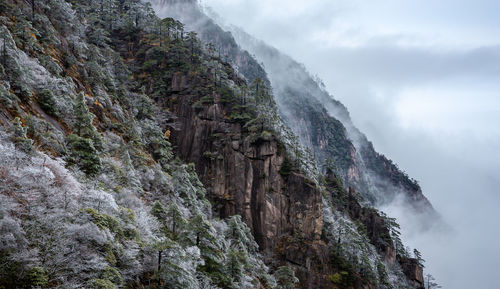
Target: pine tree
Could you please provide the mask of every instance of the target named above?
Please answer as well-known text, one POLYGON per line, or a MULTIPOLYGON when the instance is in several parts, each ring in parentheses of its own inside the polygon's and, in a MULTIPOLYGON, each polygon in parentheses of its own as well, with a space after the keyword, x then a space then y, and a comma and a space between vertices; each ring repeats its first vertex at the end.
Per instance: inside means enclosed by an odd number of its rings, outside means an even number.
POLYGON ((190 48, 190 61, 193 65, 194 61, 198 55, 199 51, 199 43, 196 32, 189 32, 187 38, 190 48))
POLYGON ((249 227, 242 221, 240 215, 233 215, 228 221, 228 227, 225 233, 227 238, 231 239, 231 246, 239 249, 245 251, 252 252, 256 252, 258 248, 257 244, 254 240, 249 227))
POLYGON ((227 257, 227 261, 225 265, 228 274, 233 281, 234 282, 239 283, 243 275, 244 267, 245 263, 247 263, 247 257, 245 253, 237 250, 231 249, 230 249, 228 254, 227 257))
POLYGON ((100 172, 101 168, 101 163, 98 152, 93 143, 90 139, 78 136, 74 134, 70 134, 66 139, 68 150, 69 148, 69 153, 66 159, 68 165, 76 165, 89 176, 95 176, 100 172))
POLYGON ((378 261, 377 266, 378 279, 381 284, 382 285, 386 287, 384 288, 388 288, 392 289, 392 287, 389 281, 389 278, 386 269, 384 265, 381 261, 378 261))
POLYGON ((379 212, 384 219, 390 233, 390 236, 393 242, 395 249, 396 254, 401 256, 405 256, 405 254, 406 254, 404 245, 400 237, 401 233, 400 232, 400 226, 397 222, 397 220, 398 219, 389 217, 384 213, 380 211, 379 212))
POLYGON ((36 39, 40 36, 37 30, 33 27, 32 23, 28 21, 22 11, 17 7, 14 10, 14 15, 17 21, 13 22, 15 23, 12 29, 13 34, 16 45, 20 46, 24 50, 32 53, 37 50, 37 51, 41 51, 42 49, 36 39))
POLYGON ((190 220, 190 230, 194 235, 194 243, 200 250, 201 257, 203 258, 204 264, 200 266, 199 270, 206 272, 212 281, 226 283, 230 281, 225 274, 223 260, 224 255, 221 240, 217 238, 217 232, 210 223, 203 216, 198 214, 190 220))
POLYGON ((157 218, 159 222, 163 224, 166 234, 167 232, 168 237, 176 241, 184 241, 189 238, 185 235, 188 233, 188 223, 184 217, 178 206, 174 200, 166 209, 161 202, 157 201, 153 205, 151 212, 153 216, 157 218))
POLYGON ((441 286, 435 282, 435 278, 430 274, 426 274, 426 276, 424 282, 425 289, 433 289, 442 288, 442 286, 441 286))
POLYGON ((163 206, 161 202, 157 201, 156 200, 152 207, 151 212, 151 214, 157 218, 160 222, 164 222, 165 219, 166 221, 167 216, 167 212, 165 207, 163 206))
POLYGON ((280 289, 291 289, 296 288, 296 284, 300 281, 296 277, 294 272, 293 269, 288 266, 281 266, 275 271, 274 275, 276 279, 278 284, 277 288, 280 289))
POLYGON ((182 231, 186 229, 187 222, 183 216, 176 202, 175 201, 171 203, 167 209, 166 214, 167 214, 167 218, 170 222, 170 231, 171 229, 173 239, 176 240, 182 232, 182 231))
POLYGON ((88 137, 91 133, 92 122, 94 118, 94 115, 90 113, 86 104, 85 100, 85 96, 82 91, 77 97, 74 104, 75 122, 74 127, 75 127, 77 134, 83 137, 88 137))
POLYGON ((73 108, 75 117, 74 128, 78 136, 89 139, 93 142, 92 145, 98 150, 102 149, 102 140, 99 134, 95 128, 92 123, 95 115, 90 112, 86 104, 85 97, 84 93, 82 92, 77 95, 73 108))
POLYGON ((422 257, 421 253, 416 249, 413 250, 413 251, 415 259, 417 260, 419 266, 423 268, 424 268, 424 265, 423 264, 425 261, 422 257))

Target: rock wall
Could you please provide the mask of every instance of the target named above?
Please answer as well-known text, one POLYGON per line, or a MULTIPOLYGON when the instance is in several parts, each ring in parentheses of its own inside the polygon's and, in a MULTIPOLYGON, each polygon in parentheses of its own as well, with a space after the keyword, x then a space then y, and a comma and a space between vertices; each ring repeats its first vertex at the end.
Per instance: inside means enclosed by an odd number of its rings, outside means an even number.
POLYGON ((417 260, 412 258, 407 258, 403 257, 398 260, 404 272, 411 284, 415 289, 424 289, 423 268, 419 265, 417 260))
MULTIPOLYGON (((172 124, 171 140, 179 155, 183 160, 195 163, 199 175, 216 206, 216 210, 222 218, 236 214, 240 214, 249 226, 262 250, 270 255, 283 236, 299 236, 311 241, 320 239, 322 227, 322 216, 321 195, 312 182, 299 172, 292 171, 287 176, 279 173, 285 157, 284 150, 273 136, 261 137, 244 131, 240 123, 230 121, 228 117, 232 109, 231 105, 222 103, 219 95, 213 92, 210 96, 213 100, 196 109, 192 104, 200 99, 200 95, 192 94, 188 90, 176 89, 180 91, 171 97, 179 99, 170 108, 176 117, 172 124)), ((173 87, 177 83, 188 83, 197 80, 178 75, 173 80, 173 87)))

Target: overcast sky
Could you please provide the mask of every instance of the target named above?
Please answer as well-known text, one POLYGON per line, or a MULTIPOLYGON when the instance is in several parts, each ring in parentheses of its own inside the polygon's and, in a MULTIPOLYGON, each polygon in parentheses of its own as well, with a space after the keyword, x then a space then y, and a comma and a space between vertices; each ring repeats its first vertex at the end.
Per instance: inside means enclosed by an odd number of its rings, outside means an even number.
POLYGON ((500 155, 497 150, 500 146, 500 1, 421 0, 417 1, 387 0, 202 0, 202 4, 209 6, 227 21, 240 27, 305 64, 309 71, 323 79, 329 91, 347 106, 355 123, 374 143, 376 149, 390 157, 413 177, 419 180, 425 193, 437 209, 455 229, 453 234, 442 235, 437 232, 422 234, 411 231, 411 223, 396 206, 387 209, 405 225, 405 236, 411 246, 419 247, 427 260, 427 270, 433 274, 444 288, 454 289, 477 288, 491 289, 498 288, 497 272, 500 267, 500 155))

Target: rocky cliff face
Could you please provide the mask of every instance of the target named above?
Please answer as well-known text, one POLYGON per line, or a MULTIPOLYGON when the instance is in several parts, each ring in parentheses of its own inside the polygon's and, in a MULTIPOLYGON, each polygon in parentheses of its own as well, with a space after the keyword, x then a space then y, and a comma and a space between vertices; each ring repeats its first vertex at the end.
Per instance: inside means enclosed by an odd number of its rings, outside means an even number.
MULTIPOLYGON (((283 261, 294 266, 303 288, 329 288, 332 282, 327 278, 337 269, 329 261, 331 248, 320 238, 323 227, 323 216, 320 190, 314 182, 291 167, 288 172, 283 169, 286 156, 282 146, 275 137, 255 136, 244 129, 240 123, 232 121, 228 118, 234 108, 221 101, 220 95, 212 94, 213 101, 195 109, 192 104, 200 100, 201 95, 192 95, 189 88, 193 86, 193 82, 202 80, 191 79, 186 75, 178 74, 171 80, 174 93, 171 98, 180 99, 168 108, 176 117, 170 120, 171 140, 180 156, 186 161, 195 163, 198 172, 216 206, 216 210, 221 218, 226 218, 236 214, 241 215, 252 230, 253 235, 269 262, 283 261)), ((360 206, 352 187, 346 195, 348 215, 365 226, 368 237, 386 263, 392 266, 396 263, 396 253, 386 221, 375 209, 360 206)), ((423 272, 414 259, 407 258, 399 260, 407 277, 418 287, 418 281, 423 272)), ((357 281, 353 283, 356 288, 372 288, 371 285, 357 281)), ((337 182, 336 176, 331 172, 326 180, 331 183, 337 182)))
POLYGON ((170 138, 179 156, 187 162, 193 162, 199 175, 215 205, 215 210, 222 219, 235 215, 241 215, 243 220, 247 223, 268 262, 285 262, 294 266, 304 288, 319 288, 322 282, 327 282, 318 270, 328 272, 328 254, 326 245, 320 241, 323 220, 321 194, 314 182, 292 167, 284 172, 283 167, 286 156, 283 145, 273 136, 256 135, 247 131, 242 124, 228 119, 234 108, 226 103, 221 102, 221 96, 216 93, 212 93, 213 101, 195 109, 192 104, 200 100, 202 96, 191 93, 192 82, 201 81, 178 73, 172 81, 174 87, 177 82, 185 84, 184 88, 174 88, 175 92, 171 97, 180 100, 168 108, 175 116, 170 123, 172 132, 170 138))
MULTIPOLYGON (((314 183, 298 172, 292 172, 285 176, 280 173, 286 154, 274 136, 258 136, 245 132, 241 124, 229 119, 233 108, 222 103, 220 95, 212 94, 213 102, 206 104, 201 108, 195 109, 191 104, 200 100, 201 95, 185 94, 180 91, 171 96, 180 100, 178 104, 169 108, 176 116, 172 124, 171 140, 180 155, 185 161, 195 163, 198 172, 212 198, 217 202, 219 217, 224 218, 237 214, 241 215, 251 228, 256 240, 264 251, 271 252, 283 236, 302 236, 310 240, 318 240, 322 230, 321 196, 314 183)), ((173 82, 179 81, 189 87, 192 80, 184 75, 177 75, 173 82)))
POLYGON ((348 198, 348 208, 349 214, 354 220, 358 220, 363 224, 367 231, 367 235, 374 246, 388 264, 393 264, 396 260, 396 253, 392 239, 390 237, 390 233, 385 220, 373 208, 361 207, 355 198, 353 189, 350 187, 348 198))
POLYGON ((423 268, 419 265, 417 260, 413 259, 406 258, 402 258, 402 259, 398 261, 400 262, 404 272, 410 281, 412 286, 417 289, 423 289, 425 288, 424 283, 423 272, 423 268))

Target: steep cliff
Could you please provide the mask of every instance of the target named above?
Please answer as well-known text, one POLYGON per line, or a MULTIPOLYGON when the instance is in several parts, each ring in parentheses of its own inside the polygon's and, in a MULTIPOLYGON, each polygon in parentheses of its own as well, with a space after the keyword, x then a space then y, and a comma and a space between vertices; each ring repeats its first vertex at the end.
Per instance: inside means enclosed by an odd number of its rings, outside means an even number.
POLYGON ((377 152, 373 145, 361 131, 354 126, 347 108, 326 91, 321 81, 310 74, 304 66, 272 47, 254 38, 238 28, 230 25, 225 25, 235 38, 242 48, 247 50, 264 63, 276 96, 276 100, 286 121, 301 139, 304 144, 312 148, 317 159, 319 166, 328 167, 331 160, 346 186, 354 186, 372 205, 379 206, 389 203, 399 196, 405 198, 410 206, 414 208, 416 214, 434 215, 438 220, 438 215, 424 195, 416 180, 412 179, 387 157, 377 152), (328 137, 333 134, 337 137, 328 137))
MULTIPOLYGON (((220 48, 204 44, 177 19, 158 19, 150 6, 139 1, 74 1, 52 0, 27 6, 21 1, 10 0, 0 4, 0 58, 0 123, 1 184, 0 189, 0 286, 10 287, 115 288, 293 288, 298 281, 301 288, 418 288, 422 268, 397 243, 391 219, 374 209, 361 206, 361 196, 353 190, 348 191, 331 170, 325 177, 316 171, 314 161, 281 118, 264 69, 235 43, 233 38, 209 20, 203 22, 202 37, 219 39, 220 48)), ((340 141, 335 154, 344 158, 354 158, 355 148, 349 142, 342 124, 323 111, 307 131, 318 125, 318 133, 312 138, 320 142, 340 141), (328 120, 324 127, 319 126, 322 119, 328 120)), ((193 0, 180 10, 197 8, 193 0)), ((301 118, 307 122, 311 116, 304 114, 301 118)), ((163 1, 170 6, 180 1, 163 1)), ((193 15, 203 15, 196 9, 193 15)))

